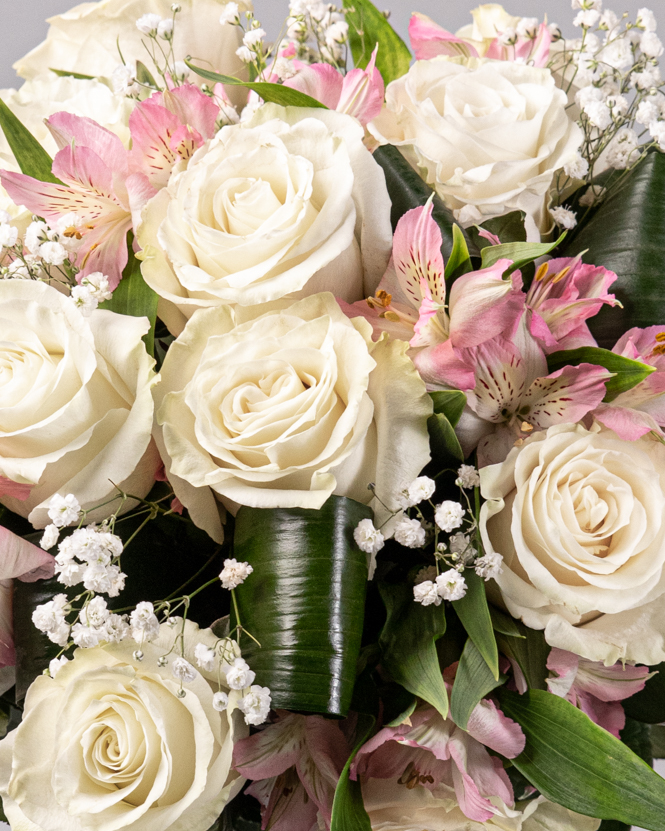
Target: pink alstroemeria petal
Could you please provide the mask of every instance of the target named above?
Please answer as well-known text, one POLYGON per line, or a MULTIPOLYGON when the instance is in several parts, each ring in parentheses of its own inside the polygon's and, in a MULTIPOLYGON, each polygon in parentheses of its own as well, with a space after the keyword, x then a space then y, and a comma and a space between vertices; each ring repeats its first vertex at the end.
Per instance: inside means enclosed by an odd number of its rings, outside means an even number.
POLYGON ((4 477, 0 476, 0 499, 4 496, 9 496, 17 499, 20 501, 26 501, 29 497, 34 484, 28 484, 18 483, 4 477))
POLYGON ((468 393, 468 404, 475 413, 484 420, 496 423, 500 423, 506 420, 506 414, 516 413, 525 392, 527 379, 525 363, 519 350, 512 342, 504 338, 498 337, 472 348, 456 350, 456 354, 460 355, 466 364, 475 368, 475 382, 473 391, 468 393))
POLYGON ((366 69, 355 68, 344 77, 341 94, 336 109, 341 112, 354 116, 364 126, 380 114, 383 105, 385 92, 385 85, 381 74, 375 65, 378 48, 377 43, 366 69))
POLYGON ((317 63, 308 66, 300 71, 294 76, 284 81, 284 85, 308 95, 333 110, 337 109, 343 90, 344 80, 340 72, 329 64, 317 63))
POLYGON ((476 385, 476 379, 473 362, 467 354, 470 350, 462 351, 462 356, 458 355, 453 348, 452 343, 448 340, 434 346, 423 349, 414 356, 413 360, 419 373, 429 388, 434 389, 449 386, 467 392, 473 390, 476 385))
POLYGON ((467 732, 474 738, 482 744, 509 758, 515 758, 524 750, 526 739, 520 726, 509 718, 489 699, 483 699, 472 711, 467 724, 467 732))
POLYGON ((628 441, 634 441, 652 431, 662 436, 662 430, 653 418, 647 413, 639 410, 605 404, 601 404, 593 412, 594 418, 606 427, 612 430, 622 439, 628 441))
POLYGON ((586 364, 575 366, 567 366, 547 376, 535 379, 523 397, 518 411, 520 416, 530 424, 539 429, 546 429, 554 424, 579 421, 589 412, 600 405, 606 393, 605 381, 611 377, 611 373, 602 367, 586 364))
POLYGON ((443 258, 441 252, 442 237, 438 224, 432 219, 433 201, 428 201, 427 205, 407 211, 398 222, 393 239, 393 263, 397 278, 403 291, 415 308, 419 310, 423 297, 422 291, 423 281, 429 288, 432 300, 443 305, 446 299, 443 258))
POLYGON ((311 831, 316 828, 318 806, 311 799, 297 776, 295 770, 290 770, 277 778, 271 792, 269 802, 262 814, 262 829, 270 829, 270 831, 311 831))
POLYGON ((584 659, 580 659, 575 686, 579 689, 605 702, 621 701, 641 691, 650 676, 649 667, 624 665, 620 663, 607 667, 599 663, 589 661, 584 659))
POLYGON ((473 57, 478 57, 477 50, 470 44, 442 28, 427 16, 417 12, 411 15, 409 23, 409 35, 412 49, 417 60, 428 60, 438 55, 473 57))
POLYGON ((127 175, 128 153, 118 136, 91 119, 74 115, 66 112, 59 112, 48 118, 47 125, 60 151, 74 144, 76 150, 85 147, 91 149, 105 164, 109 169, 121 175, 127 175))
POLYGON ((491 244, 493 246, 501 244, 500 238, 486 229, 478 226, 478 235, 483 238, 488 240, 491 244))
POLYGON ((496 812, 493 805, 487 798, 482 796, 478 786, 477 777, 481 772, 492 775, 495 769, 488 754, 484 751, 484 758, 478 753, 473 765, 468 757, 468 752, 471 748, 465 741, 458 739, 452 742, 450 750, 454 764, 452 768, 453 785, 458 803, 461 810, 468 818, 478 822, 484 822, 492 818, 496 812))
POLYGON ((277 776, 295 765, 305 745, 305 717, 297 714, 280 714, 279 720, 254 735, 236 742, 233 751, 233 763, 235 768, 246 777, 252 779, 266 779, 277 776))
POLYGON ((185 126, 189 125, 200 134, 206 141, 214 136, 216 129, 216 123, 219 113, 219 108, 213 99, 203 93, 195 84, 185 84, 162 93, 157 93, 147 100, 154 100, 156 104, 160 105, 175 114, 180 124, 185 126))
POLYGON ((25 582, 34 582, 40 579, 48 579, 54 575, 54 558, 48 553, 13 533, 4 527, 0 525, 0 580, 17 578, 25 582))
POLYGON ((580 691, 577 695, 577 706, 595 723, 609 732, 617 738, 620 738, 620 731, 624 728, 626 719, 624 709, 618 701, 607 702, 580 691))

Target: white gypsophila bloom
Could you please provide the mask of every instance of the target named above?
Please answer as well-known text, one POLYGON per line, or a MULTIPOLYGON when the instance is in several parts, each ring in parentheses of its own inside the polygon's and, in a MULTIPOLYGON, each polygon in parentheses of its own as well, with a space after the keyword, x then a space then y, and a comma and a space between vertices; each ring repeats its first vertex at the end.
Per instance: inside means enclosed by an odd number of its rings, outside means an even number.
POLYGON ((446 500, 436 507, 434 519, 438 527, 445 532, 449 533, 462 525, 463 520, 465 513, 465 508, 458 502, 446 500))
POLYGON ((292 61, 283 57, 278 57, 274 62, 272 66, 272 72, 281 80, 286 80, 296 75, 296 69, 295 69, 292 61))
POLYGON ((611 32, 619 25, 620 19, 614 11, 610 10, 606 10, 601 15, 599 23, 599 27, 611 32))
POLYGON ((648 99, 640 102, 636 111, 635 117, 635 121, 639 124, 647 126, 661 117, 661 108, 655 100, 648 99))
POLYGON ((143 34, 148 35, 152 35, 156 34, 159 26, 163 19, 157 14, 152 13, 148 13, 141 16, 136 22, 137 29, 143 34))
POLYGON ((58 581, 67 587, 71 587, 83 581, 83 569, 79 564, 72 560, 60 561, 57 555, 56 559, 55 571, 58 581))
POLYGON ((104 631, 103 638, 111 643, 118 643, 125 639, 130 633, 130 628, 127 622, 123 616, 118 614, 110 614, 104 625, 103 630, 104 631))
POLYGON ((83 624, 96 628, 103 627, 109 617, 109 611, 107 605, 106 600, 100 596, 96 596, 81 610, 80 619, 83 624))
POLYGON ((472 465, 462 464, 457 471, 458 475, 456 482, 457 485, 465 489, 471 489, 480 485, 480 480, 478 470, 472 465))
POLYGON ((220 24, 224 25, 227 24, 235 24, 239 22, 240 13, 238 4, 235 2, 227 2, 220 17, 220 24))
POLYGON ((70 625, 64 621, 53 629, 47 632, 47 636, 50 641, 62 647, 64 647, 68 645, 70 633, 70 625))
POLYGON ((348 38, 348 24, 344 21, 337 21, 328 26, 325 32, 325 38, 326 44, 331 50, 335 46, 344 43, 348 38))
POLYGON ((70 296, 73 303, 84 317, 90 317, 92 313, 96 310, 99 304, 99 300, 87 286, 79 285, 72 288, 70 296))
POLYGON ((163 39, 168 41, 172 39, 174 30, 174 23, 173 19, 162 19, 157 28, 157 33, 159 37, 163 39))
POLYGON ((197 671, 185 658, 178 656, 172 662, 171 670, 174 677, 184 683, 192 683, 197 677, 197 671))
POLYGON ((629 101, 625 96, 613 94, 607 97, 606 102, 609 108, 611 109, 613 118, 624 115, 627 111, 629 107, 629 101))
POLYGON ((40 547, 45 550, 49 550, 57 543, 59 536, 59 528, 54 524, 50 524, 45 528, 44 533, 40 541, 40 547))
POLYGON ((235 53, 238 58, 244 63, 250 63, 253 61, 254 57, 253 53, 251 52, 249 48, 243 45, 238 48, 235 53))
POLYGON ((466 594, 467 586, 464 577, 456 569, 451 569, 436 577, 436 588, 439 595, 443 600, 454 601, 461 599, 466 594))
POLYGON ((385 545, 385 540, 383 535, 380 531, 376 529, 372 520, 367 518, 360 521, 354 530, 353 534, 356 544, 360 550, 368 554, 373 555, 377 554, 385 545))
POLYGON ((112 293, 110 290, 108 277, 101 272, 94 272, 87 275, 82 279, 81 284, 87 288, 96 299, 100 302, 106 301, 112 299, 112 293))
POLYGON ((184 61, 175 61, 174 66, 174 76, 177 81, 184 82, 188 78, 190 73, 189 68, 184 61))
POLYGON ((256 685, 250 687, 250 692, 239 701, 238 706, 245 717, 245 724, 257 726, 264 723, 267 719, 271 708, 271 696, 269 688, 256 685))
POLYGON ((255 678, 255 674, 244 659, 240 658, 236 658, 231 666, 227 668, 225 673, 226 677, 226 682, 230 689, 235 690, 244 690, 252 684, 255 678))
POLYGON ((462 532, 451 535, 449 542, 451 553, 456 554, 464 563, 469 562, 475 558, 478 552, 471 544, 470 537, 462 532))
POLYGON ((654 32, 657 28, 657 21, 653 11, 647 8, 640 8, 638 11, 636 21, 638 26, 648 32, 654 32))
POLYGON ((253 29, 246 32, 243 37, 243 45, 247 47, 253 51, 257 51, 257 47, 259 47, 263 41, 266 35, 265 29, 260 28, 253 29))
POLYGON ((649 127, 649 131, 653 140, 658 143, 660 149, 665 152, 665 121, 659 121, 652 123, 649 127))
POLYGON ((135 608, 130 615, 129 623, 133 639, 139 644, 151 641, 158 637, 160 630, 159 622, 154 612, 153 604, 147 601, 141 601, 135 608))
POLYGON ((110 572, 111 566, 106 566, 101 563, 93 562, 84 569, 82 577, 84 586, 87 590, 102 594, 110 594, 111 586, 111 576, 110 572))
POLYGON ((573 229, 577 224, 577 218, 575 212, 569 209, 560 206, 549 210, 550 214, 556 223, 560 226, 566 229, 573 229))
MULTIPOLYGON (((95 526, 89 526, 76 529, 72 534, 61 541, 58 547, 58 556, 62 561, 66 560, 70 560, 76 557, 86 562, 98 560, 104 551, 99 544, 99 538, 95 526)), ((107 558, 104 563, 110 562, 110 552, 106 551, 107 558)))
POLYGON ((80 504, 75 496, 70 493, 63 497, 59 494, 54 494, 48 504, 48 515, 54 525, 60 528, 70 525, 78 520, 80 511, 80 504))
POLYGON ((135 70, 130 69, 127 65, 119 64, 113 71, 111 75, 111 87, 114 93, 121 96, 131 95, 139 91, 140 88, 137 82, 135 70))
POLYGON ((411 519, 403 518, 395 525, 394 532, 394 539, 400 544, 409 548, 419 548, 425 546, 426 536, 425 529, 418 519, 411 519))
POLYGON ((590 207, 600 202, 604 197, 606 189, 596 185, 591 185, 579 199, 579 204, 584 207, 590 207))
POLYGON ((641 155, 638 145, 639 139, 635 131, 627 127, 623 127, 617 133, 612 141, 608 150, 607 161, 608 165, 616 169, 625 169, 636 163, 639 159, 641 155))
POLYGON ((584 111, 588 118, 591 124, 601 130, 607 129, 612 124, 612 115, 610 109, 605 101, 594 101, 589 103, 584 107, 584 111))
POLYGON ((599 13, 602 9, 602 0, 571 0, 571 8, 574 10, 597 10, 599 13))
POLYGON ((38 254, 40 246, 47 238, 48 226, 42 221, 32 221, 26 230, 24 236, 24 243, 26 248, 33 254, 38 254))
POLYGON ((194 652, 194 656, 198 666, 210 672, 214 670, 216 663, 216 651, 202 643, 198 643, 195 648, 194 652))
POLYGON ((69 662, 69 659, 63 655, 57 658, 52 659, 49 663, 49 675, 53 678, 55 678, 59 670, 69 662))
POLYGON ((631 84, 640 90, 649 90, 658 85, 661 80, 660 68, 657 66, 647 65, 644 69, 638 72, 633 72, 630 77, 631 84))
POLYGON ((224 566, 219 576, 223 588, 231 590, 242 584, 253 571, 253 567, 245 562, 239 562, 234 558, 224 560, 224 566))
POLYGON ((603 62, 618 70, 625 70, 633 64, 633 55, 630 42, 626 37, 619 37, 604 47, 598 58, 603 62))
POLYGON ((594 9, 586 9, 578 12, 573 21, 573 26, 585 28, 594 28, 600 19, 600 13, 594 9))
POLYGON ((228 694, 220 691, 221 692, 216 692, 213 696, 212 705, 214 709, 220 712, 223 712, 227 710, 229 701, 228 694))
POLYGON ((474 563, 474 569, 477 575, 487 581, 495 578, 503 572, 502 565, 503 561, 503 557, 496 552, 490 552, 476 559, 474 563))
POLYGON ((68 600, 66 594, 58 594, 50 601, 44 604, 38 605, 32 613, 32 621, 36 628, 43 632, 49 632, 54 630, 65 622, 66 614, 68 610, 68 600))
POLYGON ((6 223, 2 223, 0 226, 0 248, 11 248, 15 245, 18 238, 18 229, 6 223))
POLYGON ((408 500, 408 507, 412 507, 422 502, 430 499, 434 493, 436 488, 436 482, 427 476, 422 476, 417 478, 410 484, 406 490, 406 496, 408 500))
POLYGON ((520 19, 517 25, 516 30, 518 37, 525 38, 535 38, 537 34, 540 24, 538 18, 529 18, 525 17, 520 19))
POLYGON ((515 43, 517 39, 517 32, 516 28, 512 27, 508 27, 500 33, 498 37, 499 41, 502 45, 511 45, 515 43))
POLYGON ((31 279, 31 273, 24 263, 17 259, 13 260, 7 268, 6 277, 8 279, 31 279))
POLYGON ((122 572, 118 566, 109 566, 107 569, 107 574, 109 579, 110 585, 108 592, 107 592, 110 597, 116 597, 125 588, 126 574, 122 572))
POLYGON ((82 648, 92 648, 98 645, 103 634, 104 633, 99 630, 81 623, 75 623, 71 630, 71 638, 76 645, 82 648))
POLYGON ((640 40, 640 47, 643 53, 649 57, 654 59, 659 57, 664 53, 663 44, 655 32, 647 31, 642 36, 640 40))
POLYGON ((426 580, 413 587, 414 601, 419 603, 424 606, 433 605, 441 605, 442 599, 438 592, 437 587, 433 581, 429 580, 426 580))
POLYGON ((604 101, 605 97, 603 90, 593 85, 588 85, 580 88, 575 95, 575 102, 583 111, 591 102, 604 101))
POLYGON ((5 224, 10 223, 12 220, 12 216, 5 210, 0 209, 0 223, 5 224))

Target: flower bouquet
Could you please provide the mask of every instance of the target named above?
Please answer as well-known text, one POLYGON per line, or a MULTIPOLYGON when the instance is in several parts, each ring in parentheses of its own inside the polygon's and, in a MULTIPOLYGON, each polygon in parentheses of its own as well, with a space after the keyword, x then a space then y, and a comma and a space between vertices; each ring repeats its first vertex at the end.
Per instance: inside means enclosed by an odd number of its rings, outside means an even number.
POLYGON ((538 19, 513 17, 496 4, 480 6, 457 35, 420 13, 410 18, 410 50, 370 0, 293 0, 281 35, 270 45, 249 4, 214 0, 100 0, 53 18, 47 39, 16 65, 24 86, 0 94, 0 684, 0 788, 4 817, 14 831, 481 831, 615 831, 632 825, 665 830, 665 782, 650 765, 665 754, 665 252, 665 101, 655 15, 643 8, 635 20, 601 8, 601 0, 574 0, 576 40, 538 19))

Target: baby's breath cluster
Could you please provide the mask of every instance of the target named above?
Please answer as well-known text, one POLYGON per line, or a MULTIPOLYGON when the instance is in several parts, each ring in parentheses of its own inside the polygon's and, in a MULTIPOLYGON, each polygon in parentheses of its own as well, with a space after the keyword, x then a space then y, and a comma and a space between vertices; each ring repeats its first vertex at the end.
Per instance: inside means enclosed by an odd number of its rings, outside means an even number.
POLYGON ((290 41, 289 45, 298 59, 307 62, 325 62, 342 69, 346 68, 347 58, 346 52, 349 34, 349 26, 345 18, 344 9, 331 3, 325 3, 318 0, 289 0, 289 16, 287 20, 287 35, 290 41))

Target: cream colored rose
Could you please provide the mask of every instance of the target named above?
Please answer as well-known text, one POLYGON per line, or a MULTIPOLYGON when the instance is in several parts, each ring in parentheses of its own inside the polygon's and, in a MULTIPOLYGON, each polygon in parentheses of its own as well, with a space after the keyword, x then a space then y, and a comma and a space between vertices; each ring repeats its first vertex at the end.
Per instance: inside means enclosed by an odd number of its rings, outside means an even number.
MULTIPOLYGON (((144 62, 152 72, 154 68, 142 41, 148 39, 137 28, 136 21, 145 14, 156 14, 163 18, 173 18, 172 0, 100 0, 100 2, 85 2, 62 14, 49 18, 50 26, 46 40, 13 65, 19 76, 29 79, 53 69, 109 78, 122 62, 119 49, 127 65, 133 66, 137 59, 144 62)), ((181 61, 190 56, 198 65, 228 75, 239 75, 245 67, 235 53, 242 34, 238 27, 220 23, 220 17, 226 3, 222 0, 180 0, 181 12, 177 15, 173 42, 175 59, 181 61)), ((240 11, 252 8, 251 0, 239 0, 240 11)), ((201 84, 204 80, 192 73, 191 81, 201 84)), ((230 89, 231 96, 237 96, 238 92, 230 89)))
MULTIPOLYGON (((0 502, 41 528, 48 524, 47 503, 54 494, 74 493, 84 509, 111 499, 116 492, 113 482, 138 496, 144 496, 152 485, 159 458, 151 438, 153 411, 151 388, 155 381, 154 360, 148 356, 141 338, 148 330, 148 320, 98 310, 85 319, 69 298, 42 282, 27 280, 2 280, 0 288, 0 477, 33 487, 26 501, 8 495, 0 496, 0 502)), ((118 502, 105 508, 104 517, 118 507, 118 502)))
POLYGON ((476 50, 481 57, 485 55, 491 44, 499 34, 510 28, 516 28, 521 18, 508 14, 500 4, 488 3, 479 6, 471 11, 474 22, 463 27, 456 32, 457 36, 464 39, 473 44, 476 50))
POLYGON ((440 56, 431 60, 415 62, 407 74, 388 85, 384 110, 368 127, 379 143, 397 145, 410 163, 436 191, 464 227, 517 210, 526 211, 530 237, 535 238, 550 225, 546 209, 554 173, 582 142, 582 132, 566 113, 567 95, 558 88, 550 71, 509 61, 496 61, 474 58, 448 58, 440 56))
POLYGON ((433 789, 419 785, 409 787, 395 780, 371 779, 363 785, 363 801, 371 822, 372 831, 596 831, 600 824, 600 820, 580 815, 542 797, 517 805, 515 811, 497 801, 497 815, 491 820, 484 822, 476 822, 465 816, 458 806, 452 790, 443 785, 433 789))
POLYGON ((145 281, 161 296, 159 315, 176 335, 196 309, 224 304, 256 305, 288 296, 296 298, 326 290, 351 303, 373 293, 388 263, 391 248, 390 203, 382 171, 363 144, 363 129, 354 118, 337 112, 265 105, 248 123, 223 128, 215 139, 196 153, 184 171, 173 175, 168 186, 147 204, 139 231, 145 281))
POLYGON ((504 556, 503 572, 496 580, 507 610, 531 628, 544 630, 547 643, 609 666, 620 660, 651 665, 665 660, 665 569, 665 446, 646 437, 635 442, 621 441, 612 431, 595 426, 590 431, 579 425, 563 424, 533 435, 520 447, 514 448, 504 462, 481 469, 481 492, 487 500, 481 510, 481 533, 486 552, 496 551, 504 556))
MULTIPOLYGON (((5 812, 14 830, 35 831, 207 831, 227 803, 239 790, 245 780, 231 769, 233 744, 248 733, 236 704, 241 693, 230 691, 227 712, 213 709, 213 695, 218 689, 216 673, 197 671, 195 680, 185 685, 186 696, 178 698, 179 684, 171 673, 170 661, 163 669, 156 663, 159 656, 169 652, 182 628, 163 625, 158 640, 143 645, 144 658, 140 663, 132 656, 137 646, 132 640, 90 649, 77 649, 73 660, 61 667, 54 678, 39 676, 28 690, 22 723, 0 743, 0 791, 5 812)), ((193 649, 198 642, 213 647, 217 639, 210 630, 201 630, 189 621, 185 628, 186 658, 194 664, 193 649)))
POLYGON ((330 294, 318 294, 290 305, 286 300, 263 307, 221 307, 198 311, 169 350, 155 394, 158 430, 155 435, 174 489, 196 523, 218 541, 223 537, 215 496, 232 509, 238 506, 319 508, 333 492, 368 504, 373 496, 366 486, 374 481, 378 495, 391 507, 404 484, 412 481, 429 459, 429 442, 426 423, 432 407, 428 394, 406 352, 408 344, 384 338, 373 344, 370 325, 363 319, 348 320, 330 294))

